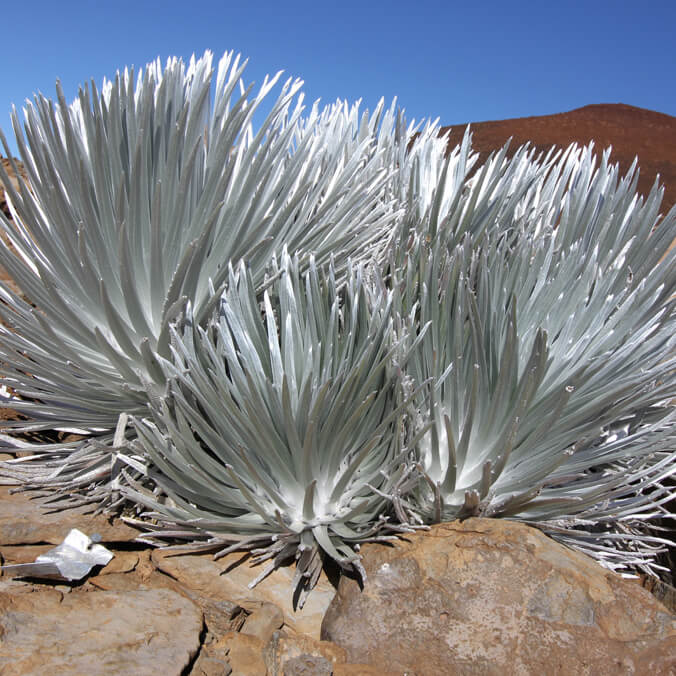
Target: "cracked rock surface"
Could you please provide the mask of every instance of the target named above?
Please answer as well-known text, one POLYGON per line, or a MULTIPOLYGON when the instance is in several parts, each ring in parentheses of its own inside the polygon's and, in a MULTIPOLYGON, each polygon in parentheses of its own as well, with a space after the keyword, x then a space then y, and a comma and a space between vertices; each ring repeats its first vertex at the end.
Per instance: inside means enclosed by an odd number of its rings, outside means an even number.
POLYGON ((292 569, 277 570, 252 590, 247 585, 260 574, 260 567, 251 567, 240 553, 214 562, 210 554, 175 556, 132 541, 141 533, 117 519, 87 514, 84 509, 58 510, 46 505, 44 498, 0 487, 0 561, 4 564, 28 563, 60 542, 72 526, 102 535, 102 543, 115 555, 107 566, 95 568, 86 579, 67 584, 39 579, 0 577, 0 673, 7 676, 53 673, 62 676, 113 674, 197 676, 272 674, 299 673, 309 665, 319 664, 329 673, 372 673, 380 673, 377 669, 364 672, 359 665, 345 665, 345 651, 319 639, 322 618, 336 590, 324 574, 303 609, 293 609, 291 589, 292 569))
POLYGON ((512 674, 676 674, 676 618, 646 590, 636 583, 606 570, 586 556, 562 546, 534 528, 512 521, 473 518, 433 526, 429 532, 412 534, 390 547, 367 545, 360 550, 369 581, 362 592, 352 580, 341 578, 336 596, 323 620, 322 637, 346 649, 348 661, 376 664, 385 669, 403 669, 419 676, 445 673, 494 675, 512 674))
POLYGON ((6 676, 18 676, 35 673, 106 675, 111 674, 134 674, 138 676, 157 674, 159 664, 165 676, 179 676, 200 647, 200 634, 203 621, 200 609, 189 600, 172 591, 157 589, 132 592, 64 593, 58 590, 45 590, 35 593, 0 593, 0 672, 6 676))
POLYGON ((605 571, 593 561, 558 544, 532 528, 504 520, 472 519, 435 526, 428 532, 410 535, 393 546, 365 545, 361 551, 369 578, 362 593, 355 581, 343 577, 336 590, 324 574, 302 610, 293 608, 291 588, 292 568, 277 570, 252 590, 247 586, 261 572, 238 553, 214 561, 210 554, 176 556, 133 541, 139 532, 119 520, 85 514, 83 509, 46 512, 44 499, 0 488, 0 556, 6 564, 30 562, 62 540, 71 527, 98 532, 115 558, 80 582, 67 583, 0 577, 0 672, 5 676, 52 673, 61 676, 108 674, 152 674, 193 676, 330 674, 334 676, 400 674, 572 674, 676 673, 676 631, 672 614, 636 583, 605 571))

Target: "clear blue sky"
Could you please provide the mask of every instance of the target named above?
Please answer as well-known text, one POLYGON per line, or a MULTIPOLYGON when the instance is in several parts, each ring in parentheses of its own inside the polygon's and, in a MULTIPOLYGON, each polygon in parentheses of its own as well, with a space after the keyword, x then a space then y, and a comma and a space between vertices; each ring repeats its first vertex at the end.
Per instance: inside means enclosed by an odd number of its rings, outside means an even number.
POLYGON ((126 65, 142 66, 159 56, 164 62, 170 54, 185 57, 211 49, 217 57, 230 48, 250 58, 245 80, 260 82, 264 75, 279 70, 304 79, 307 100, 363 99, 365 107, 372 107, 382 95, 389 101, 396 95, 410 118, 438 117, 445 124, 557 113, 592 103, 622 102, 676 116, 676 0, 657 0, 652 2, 588 0, 582 2, 436 1, 398 2, 341 0, 337 2, 283 0, 254 2, 204 1, 56 1, 6 2, 1 13, 3 56, 0 66, 0 126, 12 140, 8 111, 38 90, 53 98, 55 79, 61 79, 69 100, 76 96, 78 85, 93 78, 97 84, 126 65))

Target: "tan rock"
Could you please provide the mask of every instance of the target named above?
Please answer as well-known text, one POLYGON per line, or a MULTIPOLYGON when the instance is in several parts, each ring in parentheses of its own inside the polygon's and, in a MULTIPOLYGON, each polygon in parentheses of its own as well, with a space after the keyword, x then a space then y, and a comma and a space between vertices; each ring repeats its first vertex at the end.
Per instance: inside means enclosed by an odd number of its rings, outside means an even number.
POLYGON ((333 676, 399 676, 404 673, 400 671, 384 671, 372 665, 364 664, 347 663, 336 665, 333 672, 333 676))
POLYGON ((266 676, 267 670, 262 654, 264 644, 258 637, 232 632, 222 637, 217 643, 217 647, 222 649, 227 656, 228 662, 232 670, 232 676, 266 676))
POLYGON ((169 588, 168 584, 162 587, 156 586, 151 586, 142 583, 137 575, 126 573, 114 573, 106 575, 98 575, 88 578, 88 581, 99 590, 106 591, 124 592, 131 591, 146 591, 152 588, 169 588))
POLYGON ((146 581, 154 574, 157 569, 151 558, 151 550, 150 549, 139 552, 139 560, 135 569, 141 580, 146 581))
POLYGON ((287 659, 284 663, 284 670, 277 672, 280 676, 332 676, 333 672, 331 663, 322 656, 311 654, 302 654, 295 657, 287 659))
POLYGON ((163 589, 175 592, 192 601, 195 595, 190 593, 179 583, 168 576, 156 571, 152 575, 142 578, 136 569, 135 571, 124 573, 114 573, 106 575, 99 574, 88 579, 89 583, 99 590, 108 591, 124 592, 129 591, 148 591, 152 589, 163 589))
POLYGON ((274 632, 264 651, 264 657, 269 676, 300 676, 304 674, 320 676, 324 674, 331 675, 335 666, 346 662, 346 650, 332 642, 316 640, 306 635, 298 634, 290 635, 282 631, 274 632))
POLYGON ((157 550, 152 553, 153 561, 159 569, 179 581, 186 587, 211 598, 229 600, 252 612, 263 603, 272 603, 283 611, 285 626, 298 633, 306 634, 319 640, 322 619, 335 593, 335 589, 323 573, 302 609, 294 609, 292 581, 294 572, 293 566, 278 569, 252 589, 248 588, 249 583, 261 573, 261 566, 251 567, 243 558, 241 553, 232 554, 215 561, 211 555, 173 555, 165 550, 157 550))
POLYGON ((13 595, 25 593, 32 593, 44 590, 48 591, 53 588, 50 587, 31 582, 27 582, 23 579, 17 578, 12 578, 8 576, 0 579, 0 597, 4 594, 8 594, 13 595))
POLYGON ((141 575, 137 569, 130 573, 115 573, 104 575, 99 575, 89 578, 90 584, 101 590, 114 591, 146 591, 152 589, 166 589, 178 593, 193 602, 202 610, 206 627, 212 638, 218 638, 227 633, 239 629, 242 623, 243 610, 237 605, 225 599, 213 598, 198 593, 186 587, 176 580, 154 569, 151 573, 141 575))
POLYGON ((166 590, 126 593, 109 592, 71 593, 65 596, 54 590, 48 589, 35 593, 0 593, 0 672, 5 676, 25 676, 29 674, 56 674, 60 676, 121 674, 179 676, 199 648, 203 614, 193 603, 177 594, 166 590))
POLYGON ((269 641, 275 631, 281 628, 284 623, 284 616, 279 607, 271 603, 262 603, 245 620, 240 632, 258 637, 265 644, 269 641))
POLYGON ((207 655, 201 651, 190 672, 190 676, 229 676, 232 672, 232 668, 227 660, 207 655))
MULTIPOLYGON (((672 614, 676 614, 676 588, 652 576, 642 575, 636 582, 644 587, 668 609, 672 614)), ((671 572, 676 574, 676 568, 671 572)))
POLYGON ((34 562, 37 556, 41 555, 54 548, 54 545, 32 545, 4 546, 0 545, 0 551, 2 554, 4 564, 9 565, 20 564, 34 562))
POLYGON ((413 671, 417 676, 444 674, 590 674, 676 674, 676 618, 643 588, 606 570, 592 560, 557 543, 533 528, 508 520, 470 519, 436 526, 427 533, 416 533, 390 547, 368 544, 361 549, 368 580, 362 593, 356 583, 344 577, 340 582, 338 593, 324 620, 321 636, 345 647, 349 662, 373 664, 385 670, 413 671))
POLYGON ((114 557, 106 566, 102 567, 99 574, 102 575, 108 575, 118 573, 124 573, 133 571, 139 562, 139 557, 138 553, 129 551, 113 551, 114 557))
POLYGON ((26 545, 42 543, 60 544, 72 528, 77 528, 89 536, 95 533, 101 534, 102 542, 128 542, 139 536, 140 532, 117 519, 111 519, 104 515, 87 514, 87 506, 70 509, 57 509, 53 506, 44 506, 45 498, 32 498, 28 492, 9 494, 9 488, 2 486, 0 490, 0 545, 26 545))

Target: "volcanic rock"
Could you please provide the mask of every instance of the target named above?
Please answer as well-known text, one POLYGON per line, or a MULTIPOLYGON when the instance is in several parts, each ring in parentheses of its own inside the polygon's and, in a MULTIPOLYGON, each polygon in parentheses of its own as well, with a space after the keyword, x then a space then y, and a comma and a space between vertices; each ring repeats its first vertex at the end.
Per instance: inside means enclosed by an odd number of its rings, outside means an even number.
POLYGON ((18 593, 0 592, 0 672, 5 676, 24 676, 28 674, 53 673, 61 676, 119 674, 179 676, 199 649, 203 615, 196 606, 180 595, 164 590, 141 591, 125 593, 107 592, 63 594, 50 589, 35 593, 18 593))
POLYGON ((302 609, 293 607, 292 581, 295 570, 291 566, 278 569, 249 590, 249 584, 261 574, 262 566, 250 566, 243 558, 241 553, 230 554, 216 561, 209 554, 171 556, 171 551, 155 550, 151 556, 157 568, 189 588, 213 599, 226 599, 236 603, 249 612, 253 612, 263 604, 272 604, 282 611, 285 625, 295 632, 307 634, 314 638, 319 638, 321 623, 325 612, 335 593, 335 589, 323 572, 302 609))
POLYGON ((346 661, 346 651, 332 642, 315 640, 305 635, 290 635, 282 631, 276 631, 266 645, 264 652, 264 658, 268 671, 269 676, 320 676, 324 674, 331 676, 334 672, 335 665, 343 665, 346 661))
POLYGON ((676 672, 676 618, 637 583, 605 570, 592 560, 555 542, 536 529, 512 521, 473 518, 434 526, 429 532, 414 534, 390 547, 370 544, 361 549, 368 580, 362 592, 355 581, 343 577, 322 625, 322 637, 346 648, 348 661, 371 663, 385 670, 411 671, 420 676, 446 673, 469 674, 666 674, 676 672))

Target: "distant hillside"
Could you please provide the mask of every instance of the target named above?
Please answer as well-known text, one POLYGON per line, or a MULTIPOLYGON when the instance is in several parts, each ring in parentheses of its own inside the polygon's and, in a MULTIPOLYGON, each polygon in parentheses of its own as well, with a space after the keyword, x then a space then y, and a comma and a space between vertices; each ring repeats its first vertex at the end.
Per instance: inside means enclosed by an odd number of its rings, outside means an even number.
MULTIPOLYGON (((623 104, 594 104, 563 113, 543 116, 471 123, 473 148, 481 153, 482 158, 492 151, 503 146, 509 138, 513 138, 510 148, 514 149, 528 141, 543 152, 554 145, 564 148, 574 142, 585 145, 593 140, 598 153, 612 145, 611 161, 618 162, 623 173, 628 169, 635 156, 638 156, 640 169, 639 190, 644 195, 648 193, 658 173, 665 190, 662 213, 666 213, 676 202, 676 117, 623 104)), ((456 146, 460 142, 468 122, 443 128, 451 129, 450 146, 456 146)))

